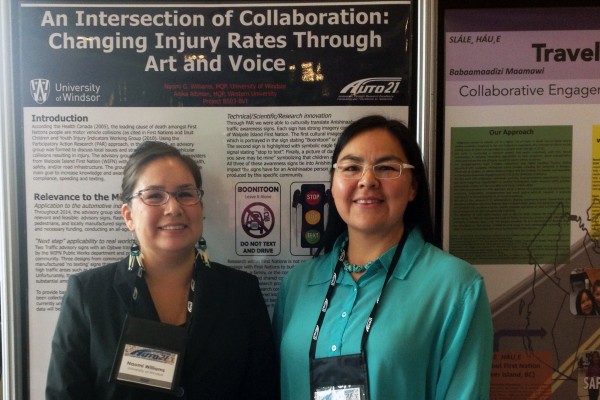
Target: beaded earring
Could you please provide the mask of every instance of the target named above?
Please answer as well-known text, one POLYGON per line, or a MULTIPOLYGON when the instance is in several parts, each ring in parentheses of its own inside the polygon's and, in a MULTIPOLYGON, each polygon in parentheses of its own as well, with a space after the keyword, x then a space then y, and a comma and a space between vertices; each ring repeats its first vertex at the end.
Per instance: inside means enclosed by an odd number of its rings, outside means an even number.
POLYGON ((130 250, 129 259, 128 270, 131 271, 133 270, 136 260, 140 266, 141 264, 141 251, 139 246, 135 240, 135 238, 134 238, 131 245, 130 250))
POLYGON ((207 266, 210 267, 209 259, 208 256, 206 240, 202 237, 201 237, 196 244, 195 247, 198 252, 198 254, 202 259, 203 263, 207 266))

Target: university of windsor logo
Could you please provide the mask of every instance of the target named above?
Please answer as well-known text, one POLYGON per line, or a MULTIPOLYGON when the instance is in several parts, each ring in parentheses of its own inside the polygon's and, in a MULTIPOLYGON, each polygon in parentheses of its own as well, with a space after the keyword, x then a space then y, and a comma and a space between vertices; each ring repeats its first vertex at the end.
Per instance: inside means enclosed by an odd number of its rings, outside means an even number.
POLYGON ((38 78, 30 80, 30 93, 34 101, 38 104, 43 104, 47 101, 50 91, 50 81, 47 79, 38 78))

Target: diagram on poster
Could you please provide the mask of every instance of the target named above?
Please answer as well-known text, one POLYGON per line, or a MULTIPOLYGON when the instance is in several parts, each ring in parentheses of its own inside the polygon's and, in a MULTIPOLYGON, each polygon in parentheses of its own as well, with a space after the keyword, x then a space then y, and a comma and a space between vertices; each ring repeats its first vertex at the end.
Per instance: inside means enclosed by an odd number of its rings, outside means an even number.
POLYGON ((281 227, 280 210, 281 206, 280 187, 279 183, 238 183, 235 190, 236 218, 235 234, 236 246, 236 255, 279 255, 281 250, 281 227))
POLYGON ((291 254, 296 255, 313 255, 315 250, 319 247, 322 241, 325 230, 331 196, 328 183, 292 183, 290 191, 292 198, 292 204, 290 220, 290 241, 291 254))

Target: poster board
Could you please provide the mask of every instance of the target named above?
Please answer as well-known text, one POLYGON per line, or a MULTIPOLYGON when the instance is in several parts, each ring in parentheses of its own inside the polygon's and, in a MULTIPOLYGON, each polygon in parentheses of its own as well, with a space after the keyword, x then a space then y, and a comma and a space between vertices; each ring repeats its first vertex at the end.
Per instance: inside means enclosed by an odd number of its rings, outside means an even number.
POLYGON ((22 187, 20 216, 23 242, 23 284, 27 318, 24 345, 28 398, 43 398, 51 337, 68 275, 125 257, 132 239, 120 217, 119 191, 122 168, 129 154, 142 140, 163 140, 174 144, 201 164, 205 191, 204 233, 211 259, 257 275, 268 307, 273 307, 280 279, 293 265, 312 256, 325 220, 331 147, 343 126, 365 114, 377 113, 407 121, 409 101, 410 1, 373 2, 184 4, 108 3, 55 4, 26 2, 18 3, 18 58, 16 62, 17 136, 22 187))
POLYGON ((587 399, 599 380, 587 373, 594 354, 600 348, 600 316, 577 315, 577 294, 583 289, 591 289, 600 265, 597 248, 598 232, 598 139, 600 123, 600 50, 598 36, 600 25, 600 7, 549 7, 505 4, 481 8, 467 2, 451 2, 440 8, 440 83, 439 122, 443 152, 443 245, 445 249, 473 263, 485 278, 492 306, 495 333, 491 399, 587 399))

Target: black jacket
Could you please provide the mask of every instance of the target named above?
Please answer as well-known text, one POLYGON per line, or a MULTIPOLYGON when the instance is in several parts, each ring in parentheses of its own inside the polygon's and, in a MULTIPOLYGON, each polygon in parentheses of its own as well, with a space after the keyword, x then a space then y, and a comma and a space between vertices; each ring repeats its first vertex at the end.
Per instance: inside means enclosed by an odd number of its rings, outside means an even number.
MULTIPOLYGON (((253 275, 212 262, 209 268, 200 263, 197 278, 193 313, 181 378, 185 399, 279 399, 278 371, 271 328, 268 313, 256 279, 253 275)), ((69 278, 54 336, 46 390, 46 400, 93 399, 133 400, 138 399, 175 399, 172 395, 108 382, 123 323, 129 308, 134 284, 134 272, 128 271, 126 258, 121 261, 75 274, 69 278)), ((135 308, 135 316, 158 321, 158 316, 147 288, 143 283, 135 308)))

